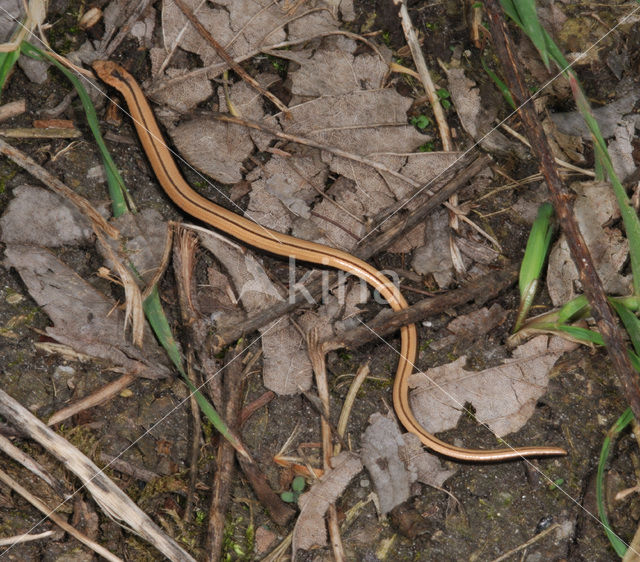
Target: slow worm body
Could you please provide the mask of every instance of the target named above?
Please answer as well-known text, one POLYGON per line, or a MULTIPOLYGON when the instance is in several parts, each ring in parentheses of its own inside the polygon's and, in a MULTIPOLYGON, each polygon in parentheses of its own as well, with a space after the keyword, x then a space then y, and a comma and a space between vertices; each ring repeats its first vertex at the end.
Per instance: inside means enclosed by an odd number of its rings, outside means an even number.
MULTIPOLYGON (((284 257, 292 256, 298 260, 332 267, 357 276, 379 291, 395 312, 408 307, 407 303, 398 288, 385 276, 367 263, 345 252, 323 245, 300 239, 265 228, 250 220, 225 209, 198 194, 183 179, 165 142, 146 98, 134 78, 120 66, 110 61, 98 61, 94 63, 94 70, 104 82, 118 90, 125 99, 135 125, 138 136, 159 182, 170 199, 188 214, 231 236, 256 248, 284 257)), ((563 449, 551 447, 537 447, 491 450, 474 450, 449 445, 427 432, 415 418, 410 407, 408 393, 408 380, 412 372, 417 350, 417 333, 414 324, 401 328, 400 358, 394 382, 393 393, 394 408, 400 420, 407 430, 417 435, 425 446, 442 455, 465 461, 497 461, 524 457, 558 455, 566 454, 563 449)))

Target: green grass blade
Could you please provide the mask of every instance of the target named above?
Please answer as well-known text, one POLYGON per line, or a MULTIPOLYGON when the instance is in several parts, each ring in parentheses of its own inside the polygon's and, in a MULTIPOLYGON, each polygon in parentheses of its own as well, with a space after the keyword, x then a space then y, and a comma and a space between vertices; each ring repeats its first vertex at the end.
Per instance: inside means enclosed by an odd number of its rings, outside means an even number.
POLYGON ((584 317, 590 312, 590 306, 588 300, 585 295, 581 295, 566 303, 558 312, 557 320, 558 324, 566 324, 568 323, 584 317))
POLYGON ((520 17, 516 8, 513 0, 500 0, 500 3, 504 11, 519 27, 524 28, 523 23, 520 17))
POLYGON ((640 320, 635 315, 635 314, 628 309, 621 303, 610 298, 609 301, 616 311, 622 321, 629 336, 636 354, 640 354, 640 320))
POLYGON ((577 326, 572 326, 560 325, 556 329, 570 335, 575 340, 581 341, 585 343, 604 346, 604 341, 602 337, 599 333, 589 329, 577 326))
POLYGON ((627 547, 611 529, 606 512, 604 497, 604 472, 606 464, 611 452, 611 447, 612 441, 633 419, 633 414, 630 408, 627 408, 608 432, 604 440, 602 447, 597 471, 596 484, 596 494, 598 514, 606 534, 613 548, 618 556, 623 557, 627 551, 627 547))
POLYGON ((563 73, 572 72, 570 66, 568 62, 565 58, 562 52, 545 29, 543 27, 543 31, 545 40, 545 46, 546 50, 549 55, 554 61, 559 68, 563 73))
POLYGON ((606 143, 600 131, 599 126, 592 113, 587 99, 574 73, 570 68, 561 51, 547 32, 540 24, 535 11, 535 2, 531 0, 502 0, 502 5, 505 12, 510 17, 522 28, 539 50, 542 58, 547 63, 549 56, 557 64, 570 84, 576 104, 593 138, 596 157, 597 168, 603 167, 609 176, 619 207, 629 242, 634 294, 640 297, 640 220, 630 203, 625 190, 615 172, 608 152, 606 143), (544 46, 539 48, 540 34, 541 32, 544 46))
POLYGON ((491 79, 502 94, 505 99, 511 108, 514 110, 516 109, 516 105, 514 101, 511 93, 509 89, 505 83, 501 80, 495 72, 488 67, 483 58, 481 58, 481 63, 484 69, 487 74, 491 79))
POLYGON ((28 56, 41 60, 46 60, 58 68, 72 84, 78 93, 87 117, 87 121, 99 148, 105 167, 114 216, 118 217, 127 212, 127 206, 125 198, 128 194, 127 190, 118 170, 109 153, 100 131, 98 119, 92 102, 83 85, 77 77, 56 59, 40 49, 25 41, 21 45, 22 52, 28 56))
POLYGON ((537 217, 532 226, 526 247, 520 270, 519 282, 520 295, 523 299, 527 291, 533 281, 538 279, 546 258, 553 230, 551 223, 551 218, 553 214, 553 207, 550 203, 546 203, 539 206, 537 217))
POLYGON ((539 281, 539 277, 546 258, 553 231, 551 218, 553 214, 553 207, 549 202, 539 206, 537 217, 532 226, 528 239, 520 270, 519 279, 520 303, 514 328, 514 333, 520 330, 528 314, 533 302, 539 281))
POLYGON ((20 54, 20 49, 15 49, 17 50, 6 52, 0 52, 0 97, 7 79, 10 73, 18 59, 20 54))
POLYGON ((176 341, 173 336, 165 314, 164 314, 156 286, 151 293, 143 302, 144 311, 151 326, 158 339, 178 371, 193 394, 200 408, 218 432, 241 454, 248 458, 248 453, 222 419, 215 409, 193 384, 188 378, 184 370, 182 357, 176 341))
POLYGON ((640 297, 636 296, 625 296, 621 297, 608 297, 613 302, 617 302, 621 304, 629 310, 635 312, 640 311, 640 297))
POLYGON ((536 47, 547 69, 549 69, 549 53, 545 35, 545 31, 539 21, 536 9, 535 0, 514 0, 513 3, 518 14, 523 30, 536 47))

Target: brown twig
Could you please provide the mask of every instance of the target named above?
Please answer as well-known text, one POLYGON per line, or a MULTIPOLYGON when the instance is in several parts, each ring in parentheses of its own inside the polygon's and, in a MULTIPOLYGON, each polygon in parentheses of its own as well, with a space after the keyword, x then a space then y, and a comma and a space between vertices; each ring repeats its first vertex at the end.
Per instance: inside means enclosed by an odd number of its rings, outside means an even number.
POLYGON ((268 99, 281 111, 285 114, 288 114, 288 108, 274 95, 263 87, 238 64, 214 38, 195 16, 188 7, 182 0, 173 0, 176 4, 202 37, 213 47, 218 54, 243 80, 249 84, 262 95, 268 99))
MULTIPOLYGON (((198 354, 207 380, 207 388, 215 406, 225 417, 228 426, 235 434, 241 401, 240 386, 243 377, 234 370, 243 366, 239 360, 230 362, 224 376, 226 384, 222 385, 221 378, 210 374, 218 371, 217 364, 210 359, 210 353, 205 344, 204 326, 200 319, 200 314, 195 308, 193 267, 195 247, 189 231, 183 229, 177 238, 183 251, 174 251, 174 261, 175 275, 178 280, 179 298, 183 316, 183 321, 189 333, 189 339, 194 352, 198 354)), ((209 550, 218 559, 223 537, 224 521, 228 504, 228 493, 233 472, 233 454, 228 451, 226 440, 222 440, 218 448, 216 476, 212 485, 214 502, 210 511, 207 542, 209 550)), ((257 496, 276 523, 284 526, 294 514, 293 510, 280 499, 270 488, 266 479, 253 459, 238 455, 239 462, 257 496)), ((194 480, 195 462, 192 462, 192 483, 194 480)), ((199 425, 195 425, 194 432, 200 433, 199 425)), ((193 417, 200 417, 197 407, 193 417)), ((253 365, 249 362, 247 369, 253 365)))
POLYGON ((273 391, 267 391, 255 400, 243 408, 239 416, 239 427, 241 427, 256 411, 264 406, 274 399, 276 395, 273 391))
POLYGON ((53 127, 45 128, 23 127, 15 128, 0 129, 0 136, 5 138, 24 139, 67 139, 78 138, 82 136, 82 134, 80 130, 73 128, 67 128, 53 127))
POLYGON ((384 249, 420 223, 438 206, 445 203, 450 196, 456 193, 477 175, 492 163, 492 158, 486 154, 481 154, 471 158, 463 158, 440 176, 430 187, 430 194, 425 190, 417 194, 410 202, 415 209, 406 217, 399 216, 398 211, 408 206, 406 200, 385 211, 388 217, 394 215, 393 223, 387 225, 386 231, 375 236, 370 235, 365 243, 361 244, 355 254, 362 259, 367 259, 384 249))
MULTIPOLYGON (((100 452, 100 462, 110 466, 109 468, 147 483, 157 479, 161 478, 160 474, 135 465, 115 456, 100 452)), ((180 490, 176 490, 176 494, 181 494, 180 490)))
POLYGON ((515 264, 510 264, 502 270, 488 274, 474 281, 468 285, 441 295, 422 300, 406 309, 398 312, 384 311, 366 324, 339 335, 323 341, 323 345, 329 349, 337 349, 343 347, 356 347, 366 342, 375 340, 386 335, 394 332, 404 325, 421 321, 452 308, 474 300, 486 301, 496 297, 503 291, 517 281, 519 267, 515 264))
MULTIPOLYGON (((215 473, 212 485, 211 505, 209 515, 206 546, 208 554, 208 560, 215 561, 219 560, 222 553, 226 516, 231 497, 231 488, 234 476, 234 461, 235 451, 226 440, 220 440, 217 452, 215 473)), ((233 430, 237 430, 237 422, 242 400, 242 362, 235 359, 243 352, 243 344, 239 344, 225 356, 226 367, 224 373, 225 410, 224 414, 226 424, 233 430)))
POLYGON ((497 0, 486 0, 484 4, 487 12, 496 53, 501 63, 505 77, 515 101, 533 152, 539 161, 539 166, 549 188, 553 205, 560 224, 566 236, 573 260, 576 264, 582 286, 591 306, 593 316, 607 348, 614 368, 624 389, 625 395, 636 417, 640 416, 640 380, 631 365, 624 342, 616 321, 608 304, 604 289, 597 273, 591 256, 572 212, 572 196, 558 174, 550 147, 533 104, 524 102, 530 97, 520 70, 523 66, 518 56, 497 0))

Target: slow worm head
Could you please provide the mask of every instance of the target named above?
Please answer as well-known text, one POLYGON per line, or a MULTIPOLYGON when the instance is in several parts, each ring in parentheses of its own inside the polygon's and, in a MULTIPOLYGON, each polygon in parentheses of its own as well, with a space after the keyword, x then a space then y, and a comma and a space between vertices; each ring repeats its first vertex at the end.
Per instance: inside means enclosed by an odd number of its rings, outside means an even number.
MULTIPOLYGON (((201 196, 188 185, 181 175, 167 146, 146 98, 134 78, 122 67, 112 61, 96 61, 93 66, 99 77, 106 83, 119 91, 124 98, 128 107, 141 143, 157 178, 166 193, 175 204, 195 218, 253 247, 284 257, 292 256, 298 260, 329 266, 357 276, 379 291, 395 312, 408 307, 407 303, 399 290, 389 279, 367 263, 345 252, 312 242, 300 239, 265 228, 216 204, 201 196)), ((464 461, 498 461, 526 457, 560 455, 566 454, 563 449, 552 447, 534 447, 514 449, 485 450, 469 449, 449 445, 427 432, 415 418, 410 406, 408 394, 408 379, 412 373, 417 351, 417 333, 414 324, 401 327, 401 341, 400 358, 394 382, 393 393, 394 407, 398 417, 407 430, 417 435, 425 446, 442 455, 464 461)))

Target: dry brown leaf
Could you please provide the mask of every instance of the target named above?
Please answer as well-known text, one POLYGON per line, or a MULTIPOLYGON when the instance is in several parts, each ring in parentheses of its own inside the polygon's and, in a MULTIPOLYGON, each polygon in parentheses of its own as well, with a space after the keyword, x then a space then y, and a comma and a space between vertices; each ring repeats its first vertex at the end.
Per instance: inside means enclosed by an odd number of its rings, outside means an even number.
MULTIPOLYGON (((618 125, 625 116, 632 113, 633 109, 640 97, 640 89, 632 82, 627 81, 616 85, 618 99, 606 105, 594 108, 592 112, 599 125, 602 134, 605 139, 614 136, 618 125)), ((591 136, 580 113, 576 111, 562 113, 552 113, 551 117, 560 131, 568 135, 579 136, 586 140, 590 140, 591 136)))
MULTIPOLYGON (((628 294, 630 287, 630 278, 619 273, 627 259, 628 251, 628 242, 618 228, 602 227, 619 216, 619 212, 613 192, 609 184, 602 182, 575 182, 570 186, 577 194, 574 206, 574 212, 578 225, 593 258, 597 271, 608 294, 628 294)), ((562 234, 551 250, 547 275, 547 285, 550 297, 555 306, 561 306, 576 295, 578 273, 569 251, 566 237, 562 234)))
POLYGON ((89 221, 67 200, 48 190, 27 185, 20 185, 13 190, 13 196, 4 214, 0 219, 0 226, 2 230, 2 240, 8 244, 12 243, 31 244, 53 247, 59 247, 65 245, 76 245, 88 242, 93 234, 89 221), (46 212, 41 211, 46 208, 46 212))
MULTIPOLYGON (((261 328, 261 342, 264 355, 263 366, 263 383, 265 387, 281 395, 296 394, 311 387, 313 375, 310 362, 306 352, 306 343, 301 333, 293 326, 287 317, 261 328)), ((284 299, 270 280, 259 262, 249 253, 221 237, 203 233, 200 238, 203 246, 208 249, 225 268, 238 292, 238 297, 246 311, 254 313, 284 299)))
MULTIPOLYGON (((0 221, 3 231, 4 240, 8 245, 6 253, 7 263, 16 267, 34 299, 41 304, 56 326, 47 331, 55 340, 73 348, 76 352, 108 360, 133 372, 144 372, 143 377, 162 377, 168 374, 163 357, 143 320, 139 292, 126 269, 120 264, 121 278, 129 278, 125 290, 128 297, 126 314, 114 310, 116 303, 89 285, 40 244, 46 244, 52 247, 85 243, 92 237, 92 231, 85 218, 66 202, 50 191, 21 185, 0 221), (131 313, 134 323, 133 341, 147 345, 143 353, 136 350, 125 338, 125 321, 131 313), (30 264, 26 256, 32 256, 35 261, 30 264), (43 204, 50 212, 42 213, 43 204)), ((166 235, 166 226, 157 213, 142 213, 135 218, 131 216, 120 220, 121 234, 126 234, 134 224, 148 222, 138 227, 130 242, 131 258, 141 273, 153 272, 160 262, 160 257, 156 257, 152 267, 148 262, 150 245, 161 253, 166 235), (158 230, 162 233, 159 240, 153 236, 158 230)), ((114 255, 125 238, 113 243, 114 255)))
POLYGON ((448 287, 454 279, 453 268, 449 246, 448 213, 443 209, 437 209, 425 219, 424 245, 415 250, 413 255, 412 268, 420 275, 432 274, 439 287, 448 287))
POLYGON ((365 207, 361 199, 357 194, 354 183, 344 177, 339 177, 328 191, 330 198, 324 199, 314 206, 314 216, 310 219, 320 230, 322 234, 316 240, 334 247, 348 251, 354 249, 360 238, 366 234, 365 217, 365 207))
MULTIPOLYGON (((193 110, 197 105, 206 100, 213 94, 214 90, 210 81, 205 77, 197 75, 172 82, 170 87, 162 88, 153 92, 153 100, 161 104, 165 104, 176 110, 183 112, 187 112, 193 110)), ((172 79, 188 74, 188 70, 169 68, 166 72, 167 78, 172 79)), ((150 53, 152 62, 156 59, 167 55, 163 49, 151 49, 150 53)), ((158 118, 162 120, 164 125, 168 127, 172 124, 172 120, 163 119, 162 113, 157 113, 158 118)), ((171 114, 170 119, 176 117, 171 114)))
POLYGON ((442 349, 447 346, 459 342, 466 346, 466 342, 474 341, 499 326, 506 321, 508 314, 500 305, 496 303, 489 310, 485 307, 454 319, 447 326, 447 330, 452 333, 430 344, 430 349, 435 350, 442 349))
POLYGON ((361 312, 360 305, 366 303, 369 297, 369 288, 363 283, 349 284, 348 279, 343 279, 331 292, 323 296, 323 304, 317 308, 302 315, 299 319, 299 324, 307 334, 312 329, 317 330, 319 340, 326 339, 342 331, 350 330, 362 324, 358 319, 361 312))
POLYGON ((463 412, 464 403, 471 403, 475 410, 476 418, 499 437, 519 430, 533 413, 537 401, 546 391, 551 369, 560 356, 566 351, 575 348, 574 344, 558 337, 538 336, 515 349, 511 358, 504 361, 501 365, 480 371, 465 370, 466 356, 462 356, 452 363, 430 369, 423 373, 413 374, 410 379, 411 391, 410 398, 413 411, 420 424, 432 434, 454 428, 463 412))
POLYGON ((249 181, 253 181, 253 188, 247 216, 266 226, 280 231, 284 228, 290 228, 291 223, 298 217, 310 219, 311 204, 318 195, 318 190, 323 190, 328 174, 327 166, 317 158, 302 156, 283 157, 275 155, 265 165, 257 169, 248 176, 249 181), (265 203, 270 199, 264 193, 271 195, 281 204, 272 203, 265 207, 265 203), (289 215, 289 224, 285 226, 282 220, 281 214, 289 215))
POLYGON ((493 130, 489 136, 484 136, 494 128, 493 123, 497 115, 497 104, 488 102, 481 97, 480 90, 474 81, 466 77, 462 67, 454 65, 446 69, 448 87, 454 107, 466 132, 488 152, 508 153, 510 151, 514 151, 522 157, 526 156, 521 146, 510 140, 498 130, 493 130))
POLYGON ((316 5, 317 9, 306 10, 304 6, 295 13, 287 27, 288 33, 288 40, 292 41, 315 37, 321 34, 332 32, 339 28, 340 23, 333 15, 331 8, 331 0, 325 1, 320 0, 316 5), (305 15, 301 14, 304 10, 305 15), (330 8, 323 10, 321 8, 330 8))
MULTIPOLYGON (((230 56, 237 58, 257 50, 264 44, 274 44, 285 40, 286 36, 282 28, 286 21, 285 16, 279 5, 271 0, 218 0, 215 4, 203 3, 198 0, 185 0, 185 4, 195 15, 203 26, 213 34, 217 42, 224 47, 230 56)), ((162 24, 165 47, 168 52, 178 43, 181 49, 198 55, 206 65, 223 62, 215 50, 197 31, 175 3, 170 0, 164 0, 162 12, 162 24)))
POLYGON ((448 478, 457 472, 457 468, 450 469, 444 468, 441 459, 437 456, 426 451, 420 440, 416 435, 409 433, 402 434, 404 445, 400 447, 400 457, 405 463, 411 475, 412 482, 417 481, 433 487, 441 487, 448 478))
MULTIPOLYGON (((229 95, 231 103, 240 116, 246 119, 257 121, 261 121, 265 114, 262 95, 255 88, 243 81, 232 84, 229 88, 229 95)), ((264 88, 268 88, 281 79, 277 75, 270 73, 262 73, 255 76, 255 80, 264 88)), ((219 100, 225 100, 224 92, 224 88, 219 88, 219 100)), ((225 111, 229 108, 224 107, 224 103, 222 103, 221 111, 225 111)))
POLYGON ((352 39, 339 35, 327 38, 323 42, 323 47, 313 51, 297 69, 289 73, 288 77, 291 81, 291 93, 295 95, 318 97, 322 96, 346 94, 358 90, 373 90, 381 88, 388 69, 387 63, 374 53, 366 53, 355 55, 357 43, 352 39))
POLYGON ((212 118, 202 117, 182 124, 170 131, 170 135, 180 153, 193 166, 200 171, 222 183, 234 183, 243 180, 241 164, 253 152, 253 143, 247 129, 239 125, 220 122, 212 118))
MULTIPOLYGON (((148 207, 136 214, 128 213, 110 221, 119 230, 122 236, 118 241, 107 240, 116 256, 121 250, 126 254, 126 258, 134 265, 136 271, 145 283, 151 282, 161 264, 168 238, 168 225, 159 212, 148 207)), ((112 267, 109 256, 98 245, 98 249, 102 254, 108 267, 112 267)))
POLYGON ((447 330, 460 337, 472 337, 477 338, 501 325, 507 319, 508 313, 497 303, 488 308, 484 307, 468 314, 457 317, 448 324, 447 330))
POLYGON ((482 242, 477 241, 470 237, 455 236, 455 242, 459 249, 462 255, 474 261, 479 264, 489 265, 495 263, 501 255, 498 251, 482 242))
POLYGON ((390 89, 382 90, 359 90, 340 95, 325 96, 290 107, 291 119, 280 119, 283 130, 288 133, 302 135, 324 144, 361 155, 382 152, 406 153, 411 152, 432 138, 420 133, 407 123, 406 113, 413 102, 390 89))
POLYGON ((636 124, 631 120, 622 120, 615 129, 615 138, 609 142, 608 151, 615 171, 621 181, 624 181, 632 175, 636 170, 636 164, 633 155, 634 147, 632 142, 635 137, 636 124))
POLYGON ((297 549, 307 550, 315 546, 325 546, 327 541, 324 517, 326 512, 329 507, 341 494, 349 483, 362 469, 362 464, 358 456, 349 452, 343 452, 331 460, 333 468, 325 472, 321 478, 313 485, 309 491, 301 495, 298 502, 300 513, 294 528, 292 542, 292 559, 296 558, 297 549))
POLYGON ((263 383, 266 388, 275 392, 280 395, 291 395, 307 391, 311 388, 312 380, 312 371, 307 351, 306 340, 302 335, 291 323, 287 318, 275 322, 259 330, 262 335, 262 347, 264 356, 263 363, 263 383))
POLYGON ((386 514, 394 508, 409 499, 412 480, 411 475, 400 458, 400 450, 405 444, 397 423, 385 416, 375 412, 370 418, 369 425, 363 434, 361 455, 362 461, 370 475, 379 500, 381 514, 386 514))
POLYGON ((248 207, 245 216, 259 224, 279 232, 288 233, 292 225, 293 219, 277 196, 270 193, 265 189, 253 189, 251 193, 248 207))
POLYGON ((166 365, 166 357, 147 328, 142 351, 126 341, 124 330, 124 314, 114 302, 85 281, 47 250, 36 246, 11 244, 5 250, 5 264, 16 268, 34 300, 41 306, 55 325, 46 329, 46 333, 56 341, 67 345, 78 352, 103 359, 122 367, 128 372, 149 378, 161 378, 169 376, 170 372, 166 365))
POLYGON ((584 164, 586 160, 583 154, 584 148, 583 139, 579 136, 568 135, 560 131, 551 117, 546 117, 543 121, 543 128, 547 136, 553 156, 560 159, 578 164, 584 164))

